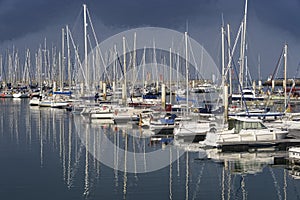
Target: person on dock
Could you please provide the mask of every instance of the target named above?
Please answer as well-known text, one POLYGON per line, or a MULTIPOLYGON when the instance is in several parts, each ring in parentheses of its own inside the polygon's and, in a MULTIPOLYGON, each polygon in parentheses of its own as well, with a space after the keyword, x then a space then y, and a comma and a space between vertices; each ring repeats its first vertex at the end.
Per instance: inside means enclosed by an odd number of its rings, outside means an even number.
POLYGON ((99 98, 99 93, 96 93, 94 98, 95 102, 97 102, 99 98))

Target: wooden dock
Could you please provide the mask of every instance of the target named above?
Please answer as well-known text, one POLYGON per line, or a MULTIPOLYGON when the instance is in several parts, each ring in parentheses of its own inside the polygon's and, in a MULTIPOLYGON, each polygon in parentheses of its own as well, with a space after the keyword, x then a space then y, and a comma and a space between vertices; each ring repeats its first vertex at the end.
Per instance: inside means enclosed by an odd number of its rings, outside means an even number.
POLYGON ((300 139, 293 139, 290 138, 286 139, 277 140, 263 141, 250 141, 230 142, 226 142, 220 143, 218 144, 218 148, 222 150, 222 152, 230 151, 237 152, 242 151, 246 151, 250 149, 257 148, 275 147, 279 149, 277 150, 286 150, 288 147, 293 146, 300 146, 300 139))

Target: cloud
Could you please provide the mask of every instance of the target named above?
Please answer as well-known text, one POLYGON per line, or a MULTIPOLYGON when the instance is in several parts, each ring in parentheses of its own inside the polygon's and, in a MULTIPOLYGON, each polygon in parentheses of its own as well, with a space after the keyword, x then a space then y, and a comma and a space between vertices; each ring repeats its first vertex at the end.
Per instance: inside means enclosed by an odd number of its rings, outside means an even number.
MULTIPOLYGON (((189 25, 189 32, 191 36, 202 44, 212 54, 217 64, 219 56, 221 16, 223 13, 225 23, 231 23, 232 37, 233 40, 244 14, 244 0, 238 0, 125 0, 100 0, 94 1, 72 0, 53 1, 47 0, 0 0, 0 41, 2 49, 6 48, 8 43, 13 43, 17 48, 19 43, 23 47, 26 43, 33 44, 37 47, 38 43, 42 43, 44 37, 49 38, 48 41, 54 40, 58 46, 61 39, 61 28, 68 24, 73 28, 74 37, 80 38, 82 30, 82 4, 86 2, 100 41, 118 32, 131 28, 146 26, 155 26, 174 29, 182 32, 185 31, 187 20, 189 25)), ((248 0, 248 29, 249 52, 252 52, 255 61, 251 61, 255 65, 257 54, 261 55, 263 64, 273 67, 273 65, 284 42, 289 42, 291 50, 296 52, 300 51, 300 43, 298 37, 300 33, 299 25, 300 23, 300 2, 297 0, 275 0, 271 2, 268 0, 248 0)), ((290 65, 296 65, 299 61, 296 55, 290 65)))
POLYGON ((20 1, 22 0, 6 0, 0 2, 1 7, 0 12, 0 41, 13 40, 26 35, 27 34, 38 32, 45 29, 49 26, 65 21, 68 17, 69 12, 67 9, 71 8, 71 0, 60 1, 34 0, 20 1))

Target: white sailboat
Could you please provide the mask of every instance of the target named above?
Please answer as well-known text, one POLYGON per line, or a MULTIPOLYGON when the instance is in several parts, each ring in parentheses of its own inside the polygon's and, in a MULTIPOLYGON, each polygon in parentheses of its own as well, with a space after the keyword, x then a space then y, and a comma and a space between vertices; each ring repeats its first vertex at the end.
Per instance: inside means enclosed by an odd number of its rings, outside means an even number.
POLYGON ((207 132, 212 132, 216 131, 215 125, 210 121, 204 120, 200 120, 196 121, 183 121, 179 122, 179 125, 175 127, 173 132, 175 140, 189 142, 189 143, 194 142, 192 143, 202 141, 205 139, 207 132))
POLYGON ((92 119, 109 119, 113 120, 114 116, 114 112, 113 105, 102 105, 100 106, 86 107, 81 111, 81 115, 88 116, 92 119))

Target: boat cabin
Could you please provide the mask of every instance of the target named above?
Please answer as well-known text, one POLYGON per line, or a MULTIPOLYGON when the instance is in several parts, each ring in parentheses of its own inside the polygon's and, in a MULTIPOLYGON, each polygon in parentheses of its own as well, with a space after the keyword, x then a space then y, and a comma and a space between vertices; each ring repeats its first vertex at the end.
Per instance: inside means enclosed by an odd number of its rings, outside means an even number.
POLYGON ((234 129, 234 133, 239 133, 242 129, 246 130, 247 129, 257 129, 255 130, 263 129, 267 129, 267 127, 263 124, 261 120, 257 119, 247 118, 230 118, 228 121, 228 130, 230 130, 234 129))

